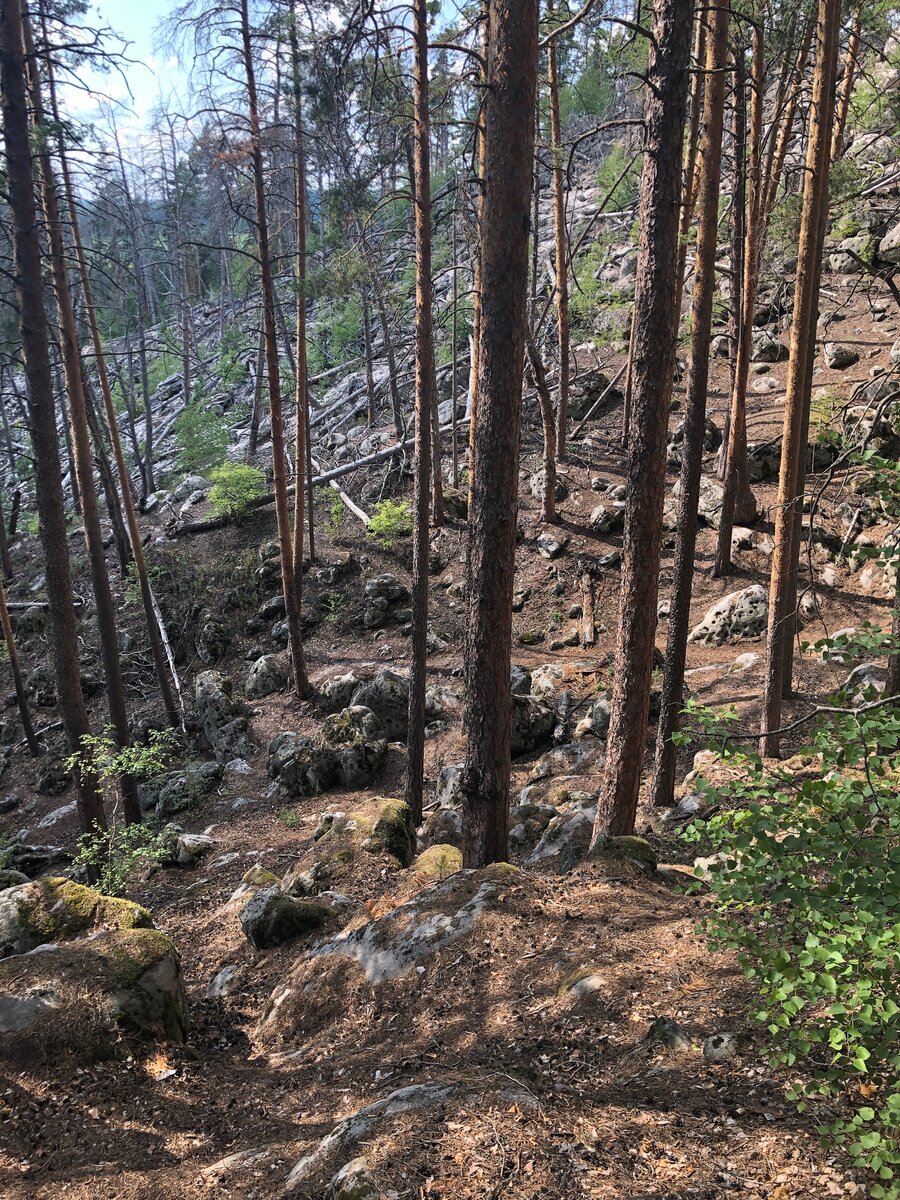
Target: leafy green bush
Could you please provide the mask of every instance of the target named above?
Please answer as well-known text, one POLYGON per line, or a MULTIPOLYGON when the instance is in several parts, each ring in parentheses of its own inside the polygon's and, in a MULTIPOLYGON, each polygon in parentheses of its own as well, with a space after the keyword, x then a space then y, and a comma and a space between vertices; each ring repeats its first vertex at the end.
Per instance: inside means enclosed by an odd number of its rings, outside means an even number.
POLYGON ((603 116, 610 108, 614 94, 614 83, 610 72, 604 67, 589 63, 574 82, 561 87, 559 96, 561 123, 564 127, 574 116, 603 116))
POLYGON ((411 536, 412 530, 412 520, 409 502, 386 499, 375 505, 366 534, 373 538, 386 548, 391 549, 397 540, 411 536))
POLYGON ((897 706, 881 705, 872 694, 856 711, 832 711, 822 717, 813 735, 812 751, 819 756, 813 776, 794 780, 788 771, 770 771, 750 752, 729 755, 741 772, 724 787, 706 790, 725 810, 704 821, 696 821, 684 835, 721 856, 710 869, 715 911, 705 926, 714 946, 736 950, 746 975, 758 986, 762 1003, 755 1017, 770 1033, 769 1064, 797 1072, 790 1093, 800 1108, 817 1114, 819 1134, 827 1141, 842 1147, 857 1165, 876 1175, 869 1194, 877 1200, 900 1198, 900 1007, 897 1002, 900 932, 900 716, 897 706))
POLYGON ((82 836, 79 840, 77 853, 73 861, 74 866, 87 868, 95 874, 96 882, 92 885, 106 896, 127 896, 139 880, 168 857, 176 833, 171 825, 160 829, 145 824, 125 825, 117 822, 108 832, 82 836))
POLYGON ((177 463, 180 470, 189 474, 203 471, 222 460, 228 445, 228 430, 222 414, 206 405, 202 400, 195 399, 188 403, 175 422, 174 429, 178 451, 177 463))
POLYGON ((210 471, 209 478, 212 485, 208 497, 213 510, 217 515, 238 518, 242 516, 250 509, 252 502, 262 496, 265 490, 265 476, 263 470, 240 463, 226 462, 210 471))

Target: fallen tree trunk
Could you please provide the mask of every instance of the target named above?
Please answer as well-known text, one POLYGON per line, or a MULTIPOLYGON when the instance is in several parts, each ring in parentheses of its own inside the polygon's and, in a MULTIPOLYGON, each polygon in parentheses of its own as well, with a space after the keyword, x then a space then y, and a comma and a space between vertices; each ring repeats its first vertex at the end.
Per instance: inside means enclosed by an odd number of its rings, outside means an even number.
MULTIPOLYGON (((409 439, 401 443, 396 443, 382 450, 316 475, 312 480, 313 486, 332 485, 335 480, 359 470, 388 460, 412 448, 413 440, 409 439)), ((233 516, 221 516, 221 517, 170 525, 168 532, 170 537, 176 537, 216 530, 236 522, 233 516)), ((270 493, 250 501, 247 507, 253 509, 263 507, 274 502, 274 494, 270 493)), ((367 524, 369 519, 361 510, 354 510, 356 515, 367 524)), ((449 425, 441 428, 443 434, 451 430, 449 425)), ((293 490, 294 484, 288 486, 289 495, 293 490)), ((349 497, 343 502, 347 503, 349 497)))

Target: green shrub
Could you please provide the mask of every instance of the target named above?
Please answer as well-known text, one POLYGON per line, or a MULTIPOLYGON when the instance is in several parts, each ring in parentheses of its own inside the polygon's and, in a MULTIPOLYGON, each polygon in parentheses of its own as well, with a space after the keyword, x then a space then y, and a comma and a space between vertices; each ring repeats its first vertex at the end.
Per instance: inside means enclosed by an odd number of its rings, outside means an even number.
POLYGON ((139 880, 168 857, 176 834, 173 827, 155 828, 147 824, 126 825, 116 822, 108 832, 82 836, 79 840, 77 853, 73 861, 73 866, 87 868, 96 876, 96 882, 91 885, 106 896, 127 896, 139 880))
POLYGON ((411 536, 412 530, 412 520, 409 502, 386 499, 377 503, 373 511, 367 531, 367 535, 373 538, 386 548, 391 549, 397 540, 411 536))
MULTIPOLYGON (((856 1165, 875 1174, 869 1195, 880 1200, 900 1198, 900 1006, 897 1001, 900 931, 900 716, 895 705, 873 707, 874 694, 855 711, 825 713, 814 733, 811 750, 818 756, 815 772, 799 781, 785 771, 768 771, 753 753, 739 752, 728 756, 742 771, 725 786, 706 791, 725 811, 690 826, 685 836, 721 857, 710 869, 715 911, 705 926, 714 947, 735 949, 746 975, 758 988, 762 1002, 754 1015, 772 1037, 766 1052, 771 1066, 792 1071, 791 1099, 818 1117, 817 1130, 826 1141, 843 1147, 856 1165)), ((870 655, 875 642, 869 634, 863 648, 870 655)), ((881 653, 890 647, 881 635, 881 653)))
POLYGON ((240 463, 226 462, 210 471, 209 478, 212 485, 208 497, 213 510, 217 515, 238 518, 242 516, 250 509, 252 502, 262 496, 265 490, 265 476, 263 470, 240 463))
POLYGON ((204 471, 222 460, 228 445, 228 430, 222 414, 206 405, 202 400, 195 399, 188 403, 175 422, 174 429, 178 451, 177 463, 180 470, 189 474, 204 471))

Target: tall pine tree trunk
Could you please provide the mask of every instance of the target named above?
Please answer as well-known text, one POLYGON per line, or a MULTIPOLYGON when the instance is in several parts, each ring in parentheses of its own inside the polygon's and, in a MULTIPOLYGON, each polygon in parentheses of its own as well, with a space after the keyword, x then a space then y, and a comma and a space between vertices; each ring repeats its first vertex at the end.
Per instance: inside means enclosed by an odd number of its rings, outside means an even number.
MULTIPOLYGON (((6 162, 6 193, 13 233, 19 324, 28 390, 27 402, 29 414, 37 504, 46 576, 55 582, 48 590, 48 606, 60 713, 71 753, 82 752, 82 739, 91 733, 81 686, 78 641, 72 587, 50 360, 50 342, 43 290, 41 252, 26 91, 26 64, 20 0, 0 0, 0 81, 6 162)), ((91 833, 107 828, 102 797, 91 775, 76 770, 78 813, 83 832, 91 833)))
MULTIPOLYGON (((110 718, 117 748, 126 749, 131 741, 115 614, 101 527, 98 499, 94 481, 87 406, 79 344, 55 177, 49 149, 49 130, 43 103, 39 66, 26 10, 23 6, 23 27, 29 64, 29 85, 33 125, 40 150, 38 155, 39 177, 58 315, 63 362, 69 406, 75 467, 81 498, 85 540, 90 566, 110 718)), ((119 782, 125 821, 138 824, 143 819, 135 780, 129 774, 121 774, 119 782)))
POLYGON ((538 43, 538 7, 536 1, 489 0, 488 85, 484 98, 484 197, 481 245, 481 312, 476 399, 474 405, 469 520, 468 622, 465 651, 466 733, 467 745, 463 797, 463 862, 472 868, 507 856, 511 738, 510 662, 522 389, 528 286, 528 255, 538 43))
POLYGON ((247 0, 240 0, 240 24, 248 106, 257 239, 263 307, 263 329, 265 342, 271 430, 273 477, 283 591, 296 695, 302 699, 310 698, 312 690, 307 674, 301 637, 299 605, 294 568, 292 528, 287 488, 284 426, 276 322, 274 282, 270 255, 266 198, 266 181, 262 154, 259 110, 247 0))
MULTIPOLYGON (((561 128, 557 39, 552 35, 547 48, 547 75, 550 121, 554 223, 557 329, 559 364, 559 380, 557 413, 556 456, 561 461, 565 461, 568 417, 569 366, 569 341, 568 259, 567 248, 564 178, 564 151, 561 128)), ((553 19, 553 0, 547 0, 547 19, 553 19)), ((534 236, 537 241, 538 232, 535 227, 534 236)))
POLYGON ((439 462, 434 460, 431 436, 432 417, 436 407, 431 278, 432 257, 427 0, 414 0, 413 15, 414 78, 414 135, 413 139, 415 259, 416 273, 415 304, 415 457, 412 514, 412 625, 408 722, 408 749, 405 795, 416 825, 422 820, 429 562, 429 484, 431 476, 439 474, 439 462))
POLYGON ((691 0, 657 0, 653 14, 653 42, 650 53, 644 120, 644 156, 639 195, 640 230, 633 325, 633 413, 629 436, 628 473, 615 679, 605 765, 594 831, 594 843, 604 834, 630 833, 634 827, 646 741, 657 614, 658 582, 669 407, 673 382, 678 321, 676 312, 679 208, 692 12, 691 0))
POLYGON ((795 544, 795 523, 802 521, 802 496, 797 492, 804 474, 806 448, 803 430, 808 429, 811 372, 817 316, 833 121, 833 90, 836 71, 840 0, 819 0, 816 39, 817 47, 809 125, 793 315, 786 390, 779 483, 770 581, 766 660, 763 700, 761 751, 766 756, 777 756, 781 740, 775 730, 780 726, 785 672, 785 645, 796 597, 792 588, 792 562, 795 544))
POLYGON ((729 20, 729 0, 720 0, 711 15, 704 75, 703 123, 698 201, 699 206, 690 339, 690 364, 684 424, 673 579, 652 796, 653 804, 666 807, 672 803, 677 752, 671 736, 679 728, 692 591, 709 369, 709 355, 713 302, 716 290, 716 257, 729 20))
POLYGON ((830 152, 832 164, 842 156, 844 145, 844 134, 854 85, 859 66, 859 56, 861 36, 862 14, 860 3, 857 7, 848 42, 844 65, 844 71, 839 92, 830 152))

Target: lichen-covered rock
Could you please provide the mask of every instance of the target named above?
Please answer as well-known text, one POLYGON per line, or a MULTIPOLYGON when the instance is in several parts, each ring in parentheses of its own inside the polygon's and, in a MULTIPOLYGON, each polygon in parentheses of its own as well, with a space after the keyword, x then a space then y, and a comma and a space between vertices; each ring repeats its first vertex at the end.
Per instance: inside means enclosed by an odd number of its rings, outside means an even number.
POLYGON ((192 806, 207 795, 223 775, 223 765, 216 761, 190 765, 186 770, 171 772, 139 787, 139 794, 142 807, 147 811, 154 808, 158 818, 167 818, 192 806))
POLYGON ((355 693, 361 685, 371 677, 371 672, 352 670, 347 673, 329 678, 322 683, 319 690, 323 705, 328 712, 337 712, 349 706, 355 693))
POLYGON ((381 1193, 375 1180, 371 1174, 368 1160, 361 1157, 350 1161, 337 1171, 326 1188, 326 1200, 379 1200, 381 1193))
POLYGON ((599 838, 593 850, 593 857, 602 857, 627 861, 647 872, 655 872, 657 865, 657 856, 652 846, 646 839, 633 835, 624 835, 599 838))
POLYGON ((220 763, 236 757, 249 758, 254 753, 255 747, 249 735, 249 723, 242 706, 231 698, 231 683, 228 678, 213 670, 199 673, 195 681, 194 700, 197 713, 206 739, 220 763))
POLYGON ((152 919, 148 910, 128 900, 105 896, 94 890, 64 878, 50 878, 18 885, 0 892, 0 958, 26 953, 40 945, 72 938, 90 931, 107 928, 118 929, 152 928, 152 919))
POLYGON ((407 990, 417 978, 417 968, 433 961, 440 953, 474 931, 486 910, 503 901, 511 889, 523 883, 522 874, 507 864, 496 864, 480 871, 462 870, 422 890, 411 900, 362 925, 347 930, 312 947, 272 992, 256 1032, 264 1043, 282 1043, 294 1041, 327 1020, 336 1002, 344 1005, 351 989, 363 1006, 395 982, 407 990))
POLYGON ((322 927, 333 915, 329 906, 318 902, 296 899, 284 893, 279 886, 273 885, 259 890, 240 912, 239 917, 243 931, 249 942, 257 949, 269 949, 322 927))
POLYGON ((859 360, 859 353, 855 348, 835 342, 826 342, 824 348, 824 356, 826 364, 830 369, 843 370, 855 365, 859 360))
POLYGON ((318 795, 336 786, 359 787, 371 782, 382 768, 387 752, 384 727, 371 711, 363 706, 352 706, 326 718, 318 735, 312 738, 288 731, 277 734, 269 742, 267 768, 270 778, 277 781, 285 796, 294 797, 318 795))
POLYGON ((284 688, 288 679, 288 668, 282 659, 276 655, 263 655, 253 663, 248 673, 245 688, 247 695, 261 698, 272 694, 284 688))
POLYGON ((200 617, 198 633, 195 642, 195 646, 199 657, 205 664, 213 664, 221 661, 226 654, 231 643, 231 629, 227 622, 217 613, 209 610, 203 610, 200 617))
MULTIPOLYGON (((706 476, 701 476, 697 509, 698 521, 713 528, 718 528, 725 489, 714 480, 706 476)), ((681 491, 681 478, 674 483, 671 495, 665 506, 665 522, 667 528, 674 528, 677 518, 677 509, 681 491)))
POLYGON ((555 714, 547 704, 530 696, 513 696, 511 752, 513 756, 523 755, 546 747, 551 743, 556 722, 555 714))
POLYGON ((788 350, 786 346, 766 330, 756 330, 752 334, 751 362, 777 363, 788 359, 788 350))
POLYGON ((728 594, 709 607, 701 621, 690 633, 689 641, 718 645, 730 640, 760 636, 766 629, 768 610, 768 599, 765 589, 758 583, 741 590, 728 594))
POLYGON ((457 808, 443 807, 429 813, 417 832, 417 846, 422 851, 436 844, 451 844, 459 848, 462 844, 462 817, 457 808))
POLYGON ((405 740, 408 732, 409 679, 390 669, 386 669, 379 672, 370 680, 361 684, 354 693, 351 700, 351 706, 362 706, 371 710, 384 726, 386 736, 392 740, 405 740))
POLYGON ((532 676, 530 671, 526 668, 518 664, 512 664, 510 671, 510 686, 512 695, 526 695, 532 690, 532 676))
POLYGON ((384 850, 398 860, 402 866, 406 867, 410 865, 415 855, 416 845, 416 833, 409 805, 404 801, 396 799, 385 799, 381 802, 370 841, 372 848, 384 850))
POLYGON ((0 1055, 24 1062, 66 1050, 88 1061, 110 1054, 121 1029, 145 1037, 159 1037, 183 1042, 187 1029, 187 1011, 178 952, 168 936, 155 929, 135 927, 100 931, 93 936, 47 946, 0 961, 0 1055))
POLYGON ((371 604, 383 601, 386 605, 408 601, 410 597, 409 589, 394 575, 389 573, 385 573, 371 577, 364 585, 363 592, 365 601, 371 604))

